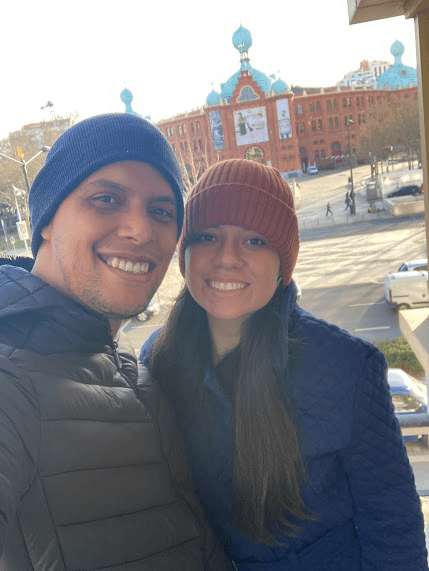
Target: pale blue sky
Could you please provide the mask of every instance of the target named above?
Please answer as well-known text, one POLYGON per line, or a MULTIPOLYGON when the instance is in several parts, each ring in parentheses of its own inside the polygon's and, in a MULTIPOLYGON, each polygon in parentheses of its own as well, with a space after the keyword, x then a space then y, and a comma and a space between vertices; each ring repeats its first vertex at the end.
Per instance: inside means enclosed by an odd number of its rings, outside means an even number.
POLYGON ((49 100, 53 101, 58 116, 76 112, 83 118, 98 113, 124 111, 119 96, 125 82, 134 95, 133 108, 142 115, 149 115, 156 121, 203 105, 213 83, 215 89, 239 68, 239 56, 230 39, 240 23, 251 31, 254 43, 249 53, 252 66, 268 74, 277 73, 289 84, 308 86, 333 86, 347 72, 358 68, 361 59, 393 61, 389 48, 397 38, 405 44, 404 64, 416 67, 414 22, 401 17, 352 26, 348 25, 347 0, 264 1, 249 0, 245 3, 223 0, 202 3, 198 0, 146 2, 133 0, 118 2, 95 0, 53 1, 21 0, 2 7, 0 26, 2 41, 2 88, 0 98, 0 139, 25 124, 50 118, 50 110, 41 111, 40 107, 49 100))

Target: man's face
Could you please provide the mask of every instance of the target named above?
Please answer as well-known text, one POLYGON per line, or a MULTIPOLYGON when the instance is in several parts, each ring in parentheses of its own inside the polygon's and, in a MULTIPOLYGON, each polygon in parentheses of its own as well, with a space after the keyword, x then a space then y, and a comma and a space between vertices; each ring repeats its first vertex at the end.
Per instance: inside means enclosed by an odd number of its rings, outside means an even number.
POLYGON ((145 163, 134 161, 124 161, 108 165, 93 173, 76 188, 62 203, 49 225, 42 230, 43 241, 38 253, 33 273, 66 295, 86 306, 108 317, 112 323, 138 314, 144 310, 163 279, 176 246, 177 231, 176 212, 176 200, 170 185, 156 169, 145 163))

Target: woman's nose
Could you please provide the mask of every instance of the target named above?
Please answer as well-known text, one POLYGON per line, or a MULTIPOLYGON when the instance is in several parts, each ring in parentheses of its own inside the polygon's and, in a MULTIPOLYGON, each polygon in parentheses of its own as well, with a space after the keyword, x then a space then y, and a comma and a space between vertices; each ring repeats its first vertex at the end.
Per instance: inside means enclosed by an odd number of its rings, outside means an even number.
POLYGON ((239 250, 238 246, 232 241, 228 241, 220 243, 217 256, 217 263, 226 267, 230 266, 233 267, 241 265, 242 261, 239 250))

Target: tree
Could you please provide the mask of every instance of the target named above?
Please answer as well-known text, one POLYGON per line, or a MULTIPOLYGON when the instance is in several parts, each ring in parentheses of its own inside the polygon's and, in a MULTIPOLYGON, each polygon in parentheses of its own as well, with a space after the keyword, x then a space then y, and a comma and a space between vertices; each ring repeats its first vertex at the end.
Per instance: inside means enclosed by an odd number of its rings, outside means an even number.
POLYGON ((365 115, 365 123, 361 128, 361 134, 358 144, 358 157, 368 160, 368 154, 376 164, 380 161, 385 161, 400 153, 408 159, 410 169, 415 156, 420 163, 421 157, 419 120, 417 97, 407 98, 392 97, 387 100, 383 100, 379 105, 373 107, 371 113, 365 115))
POLYGON ((190 192, 207 168, 213 164, 219 161, 219 157, 210 152, 210 141, 203 134, 199 134, 197 139, 191 139, 187 133, 186 139, 182 139, 177 145, 176 154, 180 165, 182 169, 182 174, 184 182, 186 195, 190 192))
MULTIPOLYGON (((65 118, 58 117, 50 121, 44 121, 40 123, 27 125, 20 130, 10 133, 8 137, 0 142, 0 152, 16 160, 20 160, 17 153, 17 147, 22 148, 24 161, 29 160, 44 146, 50 147, 64 131, 68 129, 75 121, 77 114, 72 114, 65 118)), ((24 212, 24 218, 26 219, 30 235, 31 231, 29 224, 28 201, 26 184, 22 168, 15 163, 4 158, 0 157, 0 216, 4 221, 5 225, 10 227, 16 216, 16 205, 13 187, 24 190, 22 197, 17 197, 18 205, 24 212)), ((46 157, 46 153, 42 153, 29 163, 27 167, 28 178, 31 183, 43 165, 46 157)))

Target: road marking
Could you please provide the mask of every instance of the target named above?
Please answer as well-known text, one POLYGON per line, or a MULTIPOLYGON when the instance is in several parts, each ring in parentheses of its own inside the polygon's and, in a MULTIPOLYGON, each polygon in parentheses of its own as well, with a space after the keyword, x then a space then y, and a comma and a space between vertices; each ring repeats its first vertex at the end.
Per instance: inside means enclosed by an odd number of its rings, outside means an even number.
POLYGON ((355 329, 355 332, 360 332, 378 330, 383 330, 392 328, 389 326, 379 326, 381 327, 365 328, 359 329, 355 329))
POLYGON ((373 303, 369 303, 355 304, 348 306, 351 307, 366 306, 382 304, 383 304, 384 306, 385 302, 377 302, 373 303))

